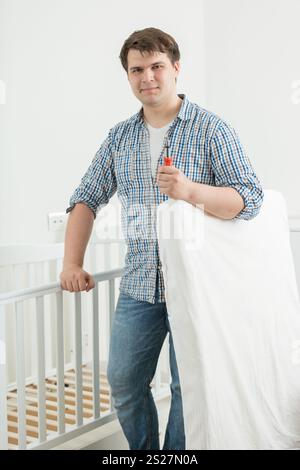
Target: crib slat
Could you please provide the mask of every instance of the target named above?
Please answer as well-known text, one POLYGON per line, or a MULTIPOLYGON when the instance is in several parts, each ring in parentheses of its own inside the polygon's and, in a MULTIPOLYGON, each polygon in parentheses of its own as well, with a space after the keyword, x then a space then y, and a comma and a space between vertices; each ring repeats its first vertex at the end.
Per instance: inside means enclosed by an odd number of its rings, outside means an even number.
POLYGON ((44 317, 44 297, 36 297, 36 316, 37 338, 37 358, 38 380, 38 417, 39 441, 42 442, 46 440, 46 421, 45 408, 46 410, 45 401, 45 340, 44 317))
MULTIPOLYGON (((115 309, 115 279, 110 279, 109 282, 109 338, 111 337, 111 333, 112 329, 114 315, 115 309)), ((113 402, 111 394, 111 390, 109 389, 110 410, 112 413, 113 409, 113 402)))
POLYGON ((114 315, 115 309, 115 279, 110 279, 109 282, 109 314, 110 324, 109 322, 110 328, 110 333, 111 333, 114 315))
POLYGON ((56 279, 59 279, 59 275, 62 270, 62 263, 63 263, 61 258, 57 259, 56 258, 55 267, 55 273, 56 279))
POLYGON ((5 331, 6 333, 5 324, 5 310, 4 306, 0 305, 0 450, 6 450, 8 446, 7 421, 7 410, 6 387, 7 386, 6 379, 6 350, 5 331))
MULTIPOLYGON (((32 407, 32 406, 36 407, 37 411, 38 412, 39 412, 38 407, 38 398, 33 394, 29 395, 31 396, 27 396, 26 401, 28 405, 32 407)), ((72 400, 68 400, 68 404, 66 405, 66 409, 65 413, 75 415, 75 398, 72 400)), ((55 401, 47 399, 46 402, 46 411, 50 411, 57 412, 57 404, 55 401)), ((92 408, 91 403, 88 403, 84 410, 91 417, 91 413, 90 409, 92 408)), ((12 394, 9 394, 11 398, 10 402, 11 402, 12 406, 16 402, 12 396, 12 394)))
POLYGON ((93 291, 93 328, 92 332, 93 336, 93 349, 92 364, 93 376, 92 374, 93 382, 93 415, 96 420, 100 415, 100 409, 99 396, 100 392, 99 387, 99 376, 100 372, 99 363, 99 301, 98 284, 96 281, 96 285, 93 291))
POLYGON ((76 422, 77 426, 83 425, 82 400, 82 334, 81 311, 81 292, 75 292, 75 341, 74 345, 75 351, 75 374, 76 406, 76 422))
POLYGON ((58 430, 59 434, 65 433, 65 408, 64 385, 64 335, 63 312, 63 295, 62 291, 56 293, 56 325, 57 347, 57 355, 56 353, 57 361, 57 393, 58 415, 58 430))
POLYGON ((19 449, 26 449, 26 416, 25 393, 25 359, 24 336, 24 325, 23 302, 16 302, 14 305, 15 309, 16 327, 16 366, 17 388, 18 391, 17 396, 18 420, 18 441, 19 449))
MULTIPOLYGON (((26 421, 27 426, 29 424, 32 426, 38 427, 38 419, 36 416, 32 415, 28 415, 26 421)), ((57 427, 55 424, 51 424, 54 422, 52 421, 47 419, 46 421, 47 425, 47 429, 50 431, 57 432, 57 427)), ((8 421, 11 422, 17 422, 17 413, 13 411, 9 411, 8 416, 8 421)))

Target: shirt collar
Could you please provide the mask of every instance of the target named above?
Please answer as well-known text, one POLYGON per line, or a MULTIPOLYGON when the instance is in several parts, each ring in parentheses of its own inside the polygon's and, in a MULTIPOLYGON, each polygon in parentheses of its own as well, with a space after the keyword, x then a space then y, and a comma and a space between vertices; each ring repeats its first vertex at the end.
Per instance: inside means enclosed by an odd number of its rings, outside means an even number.
MULTIPOLYGON (((176 117, 180 119, 180 120, 185 121, 190 119, 193 113, 193 108, 192 104, 187 98, 185 94, 178 94, 178 96, 182 99, 182 103, 179 111, 176 117)), ((142 124, 144 124, 143 115, 143 106, 133 117, 133 121, 136 121, 142 124)))

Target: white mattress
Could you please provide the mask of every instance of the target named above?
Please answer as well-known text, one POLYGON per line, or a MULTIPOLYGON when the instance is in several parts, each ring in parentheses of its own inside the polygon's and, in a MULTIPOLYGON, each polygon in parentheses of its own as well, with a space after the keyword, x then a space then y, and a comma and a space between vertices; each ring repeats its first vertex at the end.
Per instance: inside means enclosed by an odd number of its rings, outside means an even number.
POLYGON ((166 301, 174 342, 180 378, 183 402, 187 449, 290 449, 300 447, 300 307, 289 237, 289 230, 285 200, 277 191, 266 190, 263 206, 258 216, 251 220, 224 220, 205 214, 203 210, 183 201, 169 199, 158 206, 158 239, 166 292, 166 301), (171 212, 174 216, 175 239, 167 239, 168 221, 171 212))

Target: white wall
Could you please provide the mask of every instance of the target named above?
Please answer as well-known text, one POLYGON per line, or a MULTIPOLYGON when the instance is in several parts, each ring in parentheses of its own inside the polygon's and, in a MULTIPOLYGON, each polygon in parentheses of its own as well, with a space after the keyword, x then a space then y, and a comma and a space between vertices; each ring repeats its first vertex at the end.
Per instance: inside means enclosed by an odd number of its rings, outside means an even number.
POLYGON ((300 15, 300 0, 190 0, 184 5, 178 0, 152 1, 148 9, 135 0, 107 4, 101 0, 0 0, 0 79, 6 83, 6 104, 0 104, 1 154, 0 193, 0 243, 44 243, 60 240, 47 228, 47 212, 65 211, 70 196, 77 185, 110 127, 133 114, 140 108, 140 104, 132 94, 118 57, 123 42, 132 31, 149 26, 159 27, 171 33, 178 41, 182 55, 182 68, 177 91, 186 93, 190 99, 221 115, 236 128, 265 187, 281 190, 287 199, 289 215, 300 215, 298 185, 300 141, 300 63, 299 59, 300 33, 298 22, 300 15))
POLYGON ((0 243, 45 243, 59 240, 47 229, 47 212, 65 211, 70 196, 75 189, 110 127, 138 111, 141 105, 132 94, 125 72, 122 68, 118 56, 124 40, 135 30, 150 26, 159 27, 174 36, 179 44, 182 55, 182 72, 178 82, 178 92, 185 92, 191 100, 204 104, 204 54, 202 1, 190 0, 184 6, 180 0, 152 0, 149 5, 133 0, 110 2, 99 0, 0 0, 0 79, 6 83, 6 104, 0 105, 0 126, 6 137, 1 141, 0 206, 0 243))
POLYGON ((300 216, 300 187, 299 183, 300 163, 300 32, 299 24, 300 16, 300 0, 204 0, 206 62, 207 106, 232 123, 238 132, 255 168, 263 183, 264 187, 281 191, 287 199, 289 216, 300 216))

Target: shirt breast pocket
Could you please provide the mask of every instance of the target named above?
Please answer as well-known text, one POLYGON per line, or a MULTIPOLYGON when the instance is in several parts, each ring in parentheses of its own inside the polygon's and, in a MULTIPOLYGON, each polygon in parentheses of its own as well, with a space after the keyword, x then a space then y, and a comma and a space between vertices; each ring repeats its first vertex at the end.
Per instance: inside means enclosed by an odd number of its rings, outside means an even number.
POLYGON ((135 159, 135 154, 133 151, 126 149, 118 151, 114 153, 114 164, 115 172, 117 183, 117 189, 120 194, 124 195, 129 194, 133 184, 135 178, 136 172, 135 168, 136 164, 135 159))

